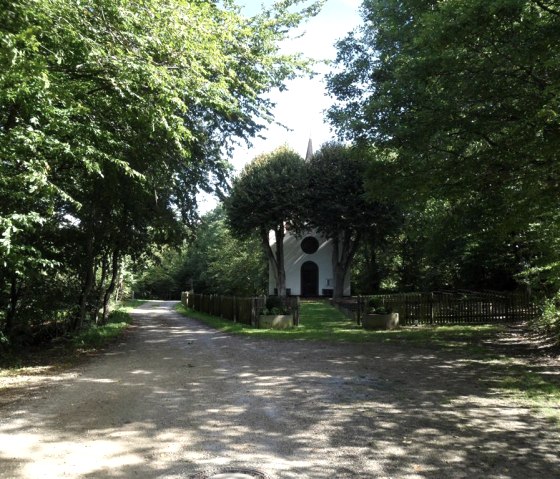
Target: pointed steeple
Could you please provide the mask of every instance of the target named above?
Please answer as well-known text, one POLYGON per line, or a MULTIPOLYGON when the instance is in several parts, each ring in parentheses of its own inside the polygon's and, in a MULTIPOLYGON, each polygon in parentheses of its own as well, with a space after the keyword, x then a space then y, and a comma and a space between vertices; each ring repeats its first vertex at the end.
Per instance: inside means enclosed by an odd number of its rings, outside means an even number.
POLYGON ((305 159, 306 161, 310 161, 313 156, 313 151, 312 142, 311 138, 309 138, 307 150, 305 159))

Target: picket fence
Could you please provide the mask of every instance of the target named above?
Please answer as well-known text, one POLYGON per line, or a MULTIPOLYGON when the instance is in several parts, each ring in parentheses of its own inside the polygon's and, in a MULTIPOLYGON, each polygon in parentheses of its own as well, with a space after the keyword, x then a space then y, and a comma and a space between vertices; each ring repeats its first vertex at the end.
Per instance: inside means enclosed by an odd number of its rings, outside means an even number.
MULTIPOLYGON (((248 325, 255 327, 259 327, 259 315, 265 309, 267 296, 251 297, 244 297, 228 296, 213 294, 207 295, 190 292, 183 292, 181 295, 181 301, 184 306, 195 311, 201 312, 224 319, 248 325)), ((282 299, 284 306, 292 312, 293 316, 293 325, 299 325, 299 303, 297 297, 288 297, 282 299)))
POLYGON ((507 292, 455 290, 451 291, 437 291, 426 293, 409 293, 387 294, 355 297, 350 300, 343 300, 337 306, 352 312, 357 322, 367 312, 372 301, 389 309, 399 314, 399 320, 401 325, 428 324, 440 325, 445 324, 465 324, 504 323, 529 320, 534 319, 539 313, 538 307, 531 301, 531 297, 526 292, 507 292))

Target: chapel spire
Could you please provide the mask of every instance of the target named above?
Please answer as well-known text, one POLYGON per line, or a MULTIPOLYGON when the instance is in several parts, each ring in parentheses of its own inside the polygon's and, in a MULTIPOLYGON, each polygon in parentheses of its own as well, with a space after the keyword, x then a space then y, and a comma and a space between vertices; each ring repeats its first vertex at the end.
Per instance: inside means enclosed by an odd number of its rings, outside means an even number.
POLYGON ((310 161, 313 156, 313 151, 312 142, 311 138, 309 138, 307 150, 305 159, 306 161, 310 161))

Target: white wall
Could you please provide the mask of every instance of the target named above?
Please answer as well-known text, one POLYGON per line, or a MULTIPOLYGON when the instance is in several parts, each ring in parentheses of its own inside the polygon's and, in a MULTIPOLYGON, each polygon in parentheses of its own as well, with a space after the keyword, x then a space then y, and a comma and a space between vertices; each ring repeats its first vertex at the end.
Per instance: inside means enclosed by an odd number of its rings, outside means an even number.
MULTIPOLYGON (((298 238, 287 233, 284 238, 285 265, 286 275, 286 288, 291 289, 291 295, 300 295, 301 265, 307 261, 312 261, 316 263, 319 269, 319 284, 318 291, 320 296, 323 289, 333 289, 332 258, 332 244, 331 240, 326 239, 312 230, 309 234, 305 234, 298 238), (319 243, 319 248, 314 254, 307 254, 303 252, 300 246, 301 241, 307 236, 312 236, 318 239, 319 243)), ((269 266, 269 294, 272 295, 276 286, 274 275, 271 268, 269 266)), ((348 274, 345 282, 344 295, 350 296, 350 274, 348 274)), ((273 232, 270 237, 270 243, 274 252, 275 248, 275 238, 273 232)))

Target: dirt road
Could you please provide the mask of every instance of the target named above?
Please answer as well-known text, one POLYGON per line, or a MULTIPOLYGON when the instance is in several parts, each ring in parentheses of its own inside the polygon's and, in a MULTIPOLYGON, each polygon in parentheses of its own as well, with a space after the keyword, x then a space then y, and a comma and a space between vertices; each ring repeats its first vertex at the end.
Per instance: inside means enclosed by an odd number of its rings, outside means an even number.
POLYGON ((119 344, 26 399, 0 408, 0 478, 181 478, 190 477, 347 478, 560 478, 560 427, 496 392, 491 381, 500 374, 499 365, 482 365, 433 351, 378 344, 335 344, 260 340, 222 334, 173 312, 173 302, 149 302, 134 311, 135 323, 119 344))

